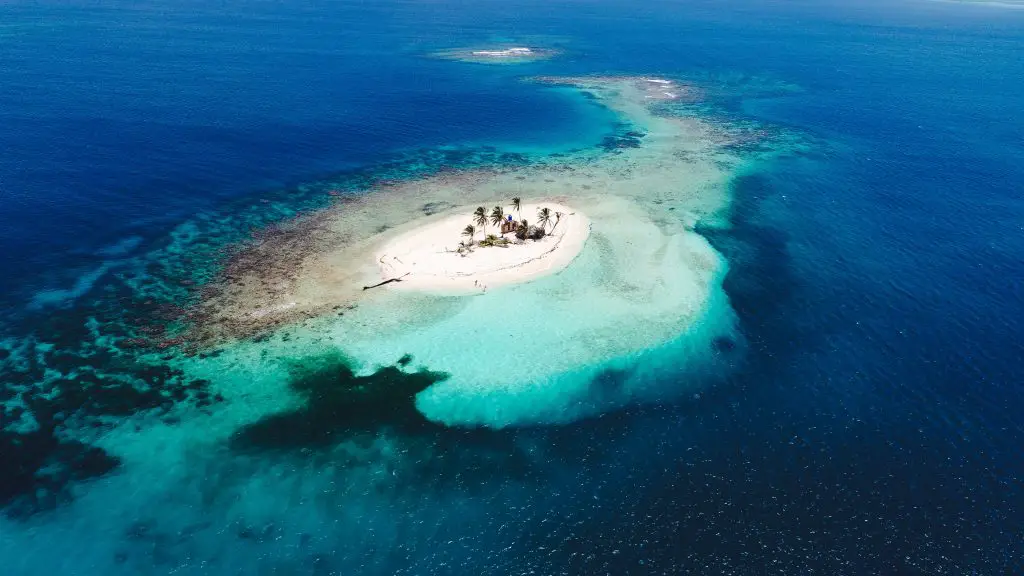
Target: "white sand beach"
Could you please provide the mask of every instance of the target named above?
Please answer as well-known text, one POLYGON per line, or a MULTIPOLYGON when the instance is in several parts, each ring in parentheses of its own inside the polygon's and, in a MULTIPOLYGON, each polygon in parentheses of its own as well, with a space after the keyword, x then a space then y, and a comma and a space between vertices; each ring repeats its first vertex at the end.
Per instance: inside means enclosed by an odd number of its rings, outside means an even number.
POLYGON ((383 281, 395 279, 389 288, 440 293, 482 292, 502 285, 526 282, 545 275, 556 273, 568 266, 583 248, 590 231, 590 222, 584 214, 568 206, 542 202, 524 204, 520 210, 509 214, 515 219, 524 218, 535 224, 538 210, 545 206, 552 213, 552 221, 547 227, 549 234, 538 240, 518 240, 512 232, 503 236, 511 242, 506 246, 480 246, 478 242, 488 233, 495 234, 498 228, 490 225, 476 232, 473 244, 462 232, 472 221, 473 207, 466 207, 439 217, 430 218, 428 222, 387 242, 376 255, 383 281), (468 249, 459 250, 460 241, 469 244, 468 249), (556 223, 554 214, 561 214, 556 223))

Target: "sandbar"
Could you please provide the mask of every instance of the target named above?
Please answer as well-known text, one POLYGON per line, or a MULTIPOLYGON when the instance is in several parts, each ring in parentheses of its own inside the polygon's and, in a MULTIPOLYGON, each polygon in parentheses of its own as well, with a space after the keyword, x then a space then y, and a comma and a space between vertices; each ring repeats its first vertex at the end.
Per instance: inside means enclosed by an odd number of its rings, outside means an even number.
POLYGON ((558 55, 559 51, 548 48, 521 46, 506 47, 463 48, 444 50, 433 53, 432 57, 463 62, 487 64, 518 64, 546 60, 558 55))

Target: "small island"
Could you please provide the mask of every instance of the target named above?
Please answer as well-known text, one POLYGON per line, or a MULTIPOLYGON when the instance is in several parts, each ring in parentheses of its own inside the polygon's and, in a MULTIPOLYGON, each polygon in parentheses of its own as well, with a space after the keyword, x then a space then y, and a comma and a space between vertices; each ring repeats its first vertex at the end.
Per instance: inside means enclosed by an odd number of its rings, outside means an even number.
MULTIPOLYGON (((716 125, 675 114, 670 103, 702 101, 702 90, 688 83, 657 75, 627 76, 533 77, 534 82, 580 91, 629 120, 634 129, 603 142, 598 149, 527 165, 499 160, 424 175, 411 171, 408 178, 387 179, 351 194, 325 187, 334 200, 327 206, 262 229, 232 252, 217 278, 204 287, 197 303, 189 309, 190 331, 182 337, 200 347, 270 333, 282 327, 312 321, 335 322, 366 337, 375 338, 444 315, 457 299, 432 297, 488 294, 465 304, 554 290, 560 297, 583 306, 589 301, 605 309, 593 325, 643 325, 642 337, 629 330, 617 331, 609 342, 629 342, 622 351, 674 336, 680 323, 696 317, 717 282, 717 257, 691 227, 695 220, 711 221, 725 211, 729 196, 722 185, 727 146, 764 139, 763 132, 728 131, 716 125), (660 300, 639 294, 667 294, 660 300), (501 217, 492 221, 496 206, 501 217)), ((571 309, 553 304, 552 315, 571 309)))
POLYGON ((473 63, 496 64, 520 64, 550 59, 558 54, 558 50, 533 47, 519 46, 512 46, 508 47, 468 48, 446 50, 433 53, 432 56, 439 58, 473 63))
POLYGON ((507 206, 465 208, 441 217, 391 239, 382 246, 377 255, 381 276, 381 283, 367 288, 390 284, 393 288, 445 293, 483 292, 498 286, 529 281, 541 276, 557 272, 568 266, 584 246, 590 230, 590 222, 582 213, 559 203, 525 203, 517 197, 507 206))

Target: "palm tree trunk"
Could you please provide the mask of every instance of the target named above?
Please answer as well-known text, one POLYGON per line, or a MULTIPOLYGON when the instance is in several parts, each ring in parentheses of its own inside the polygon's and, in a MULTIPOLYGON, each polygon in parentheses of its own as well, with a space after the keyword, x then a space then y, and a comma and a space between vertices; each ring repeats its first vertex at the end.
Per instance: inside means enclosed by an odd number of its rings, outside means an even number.
POLYGON ((547 233, 550 235, 551 233, 552 235, 561 219, 556 219, 556 221, 552 227, 551 231, 547 233))

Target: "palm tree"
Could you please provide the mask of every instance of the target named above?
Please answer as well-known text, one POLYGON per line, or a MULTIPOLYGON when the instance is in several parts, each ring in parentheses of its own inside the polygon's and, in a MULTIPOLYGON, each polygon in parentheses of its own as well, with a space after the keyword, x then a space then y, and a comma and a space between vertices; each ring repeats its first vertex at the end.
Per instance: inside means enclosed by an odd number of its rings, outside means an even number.
POLYGON ((519 197, 513 197, 512 200, 512 205, 513 207, 521 217, 521 198, 519 197))
POLYGON ((556 221, 552 228, 550 232, 552 235, 554 231, 560 221, 560 219, 563 215, 563 213, 561 212, 555 212, 556 221))
POLYGON ((468 236, 470 239, 470 244, 474 243, 473 242, 476 230, 475 226, 471 224, 466 226, 462 232, 462 236, 468 236))
POLYGON ((540 226, 546 230, 546 225, 550 222, 551 216, 551 212, 550 208, 544 207, 538 210, 538 222, 540 226))
POLYGON ((504 214, 503 210, 501 206, 495 206, 492 211, 490 215, 490 220, 493 225, 500 227, 504 219, 504 214))
POLYGON ((481 230, 486 232, 486 227, 488 220, 485 208, 483 206, 479 206, 475 211, 473 215, 474 217, 474 222, 479 226, 481 226, 481 230))

